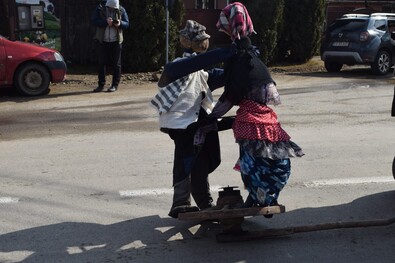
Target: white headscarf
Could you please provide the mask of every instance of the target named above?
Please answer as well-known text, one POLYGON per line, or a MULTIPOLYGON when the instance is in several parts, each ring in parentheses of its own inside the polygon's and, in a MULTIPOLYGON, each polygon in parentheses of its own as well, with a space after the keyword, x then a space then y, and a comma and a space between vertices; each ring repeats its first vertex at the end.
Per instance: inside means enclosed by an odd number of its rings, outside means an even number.
POLYGON ((113 7, 111 8, 119 9, 119 0, 107 0, 106 7, 113 7))

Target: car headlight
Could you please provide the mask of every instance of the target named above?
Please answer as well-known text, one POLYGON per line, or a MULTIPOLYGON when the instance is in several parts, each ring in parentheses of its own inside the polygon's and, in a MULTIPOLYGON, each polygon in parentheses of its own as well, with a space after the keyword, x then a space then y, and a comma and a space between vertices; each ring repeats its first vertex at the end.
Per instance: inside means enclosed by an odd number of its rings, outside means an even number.
POLYGON ((56 52, 55 51, 54 56, 57 62, 58 61, 64 61, 63 57, 60 53, 56 52))

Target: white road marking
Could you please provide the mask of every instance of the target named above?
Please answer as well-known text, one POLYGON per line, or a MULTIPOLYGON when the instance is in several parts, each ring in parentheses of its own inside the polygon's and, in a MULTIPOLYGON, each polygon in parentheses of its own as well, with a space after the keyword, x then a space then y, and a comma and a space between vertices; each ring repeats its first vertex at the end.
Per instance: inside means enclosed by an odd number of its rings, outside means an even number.
POLYGON ((7 197, 0 197, 0 204, 16 203, 20 202, 19 201, 19 198, 7 197))
MULTIPOLYGON (((169 195, 173 194, 173 188, 155 188, 151 189, 131 190, 120 190, 119 192, 120 196, 125 197, 135 197, 140 196, 159 195, 169 195)), ((217 192, 223 188, 223 186, 211 186, 210 189, 213 192, 217 192)))
POLYGON ((306 182, 303 184, 307 187, 331 186, 340 185, 349 185, 358 184, 379 183, 395 183, 395 181, 393 177, 388 176, 386 177, 374 177, 352 178, 338 178, 334 179, 318 180, 310 182, 306 182))
MULTIPOLYGON (((394 177, 388 176, 386 177, 377 177, 345 178, 341 178, 329 179, 317 180, 309 182, 304 182, 303 185, 309 188, 319 187, 326 186, 354 185, 359 184, 384 183, 395 183, 394 177)), ((120 190, 119 192, 120 196, 125 197, 136 197, 140 196, 161 195, 169 195, 173 194, 173 188, 153 188, 151 189, 129 190, 120 190)), ((224 186, 215 185, 210 187, 212 192, 217 192, 221 190, 224 186)))
POLYGON ((119 192, 120 196, 127 197, 141 196, 154 195, 159 195, 168 194, 172 193, 172 189, 162 188, 154 188, 156 189, 151 189, 133 190, 120 190, 119 192))

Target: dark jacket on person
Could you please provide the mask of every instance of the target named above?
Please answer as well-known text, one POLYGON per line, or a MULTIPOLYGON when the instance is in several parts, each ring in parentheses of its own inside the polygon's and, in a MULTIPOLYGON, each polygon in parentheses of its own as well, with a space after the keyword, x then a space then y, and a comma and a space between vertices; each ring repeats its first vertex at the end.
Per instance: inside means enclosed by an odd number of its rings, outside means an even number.
MULTIPOLYGON (((105 1, 102 1, 96 8, 93 13, 91 17, 91 21, 92 25, 96 27, 96 31, 95 34, 94 39, 100 43, 103 43, 105 30, 108 25, 107 20, 105 1)), ((117 29, 118 42, 121 43, 123 42, 123 29, 127 29, 129 26, 129 20, 128 16, 124 7, 120 6, 119 9, 116 9, 115 16, 112 20, 116 20, 120 21, 120 25, 117 29)))

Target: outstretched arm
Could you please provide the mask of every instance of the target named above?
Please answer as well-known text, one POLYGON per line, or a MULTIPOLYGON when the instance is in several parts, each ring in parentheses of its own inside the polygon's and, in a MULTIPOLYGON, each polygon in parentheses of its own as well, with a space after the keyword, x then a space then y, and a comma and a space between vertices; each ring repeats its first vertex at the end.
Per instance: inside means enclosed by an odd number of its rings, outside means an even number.
POLYGON ((219 48, 211 50, 207 52, 198 54, 198 55, 183 59, 171 62, 165 65, 164 71, 160 80, 158 83, 159 87, 163 87, 175 80, 181 77, 189 74, 209 67, 226 61, 232 57, 235 54, 236 50, 233 46, 226 48, 219 48))
POLYGON ((225 94, 226 93, 223 93, 214 107, 211 113, 208 117, 211 118, 219 118, 223 116, 233 107, 233 103, 229 100, 227 98, 225 94))
POLYGON ((208 71, 209 75, 207 83, 211 91, 213 91, 224 86, 225 82, 224 74, 224 70, 220 68, 215 68, 208 71))

